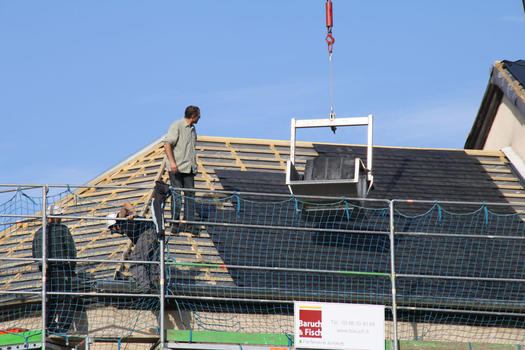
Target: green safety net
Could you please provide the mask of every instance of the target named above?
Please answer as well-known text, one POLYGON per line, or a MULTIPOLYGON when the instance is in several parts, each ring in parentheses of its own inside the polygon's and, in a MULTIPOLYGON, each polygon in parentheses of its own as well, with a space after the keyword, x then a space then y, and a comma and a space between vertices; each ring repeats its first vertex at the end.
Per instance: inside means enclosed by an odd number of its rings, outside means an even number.
POLYGON ((395 212, 396 242, 395 247, 397 300, 400 307, 398 314, 400 336, 420 340, 455 341, 473 341, 477 342, 522 344, 525 339, 522 329, 525 319, 525 270, 522 265, 525 258, 525 217, 514 209, 523 211, 523 207, 506 205, 495 205, 460 203, 450 203, 443 204, 437 203, 423 205, 416 203, 398 205, 395 212))
MULTIPOLYGON (((172 200, 186 203, 184 211, 193 210, 195 220, 184 223, 171 216, 166 205, 166 249, 163 255, 152 241, 145 242, 146 252, 139 255, 128 236, 106 230, 107 215, 118 211, 129 197, 105 197, 104 189, 67 189, 47 197, 46 204, 56 203, 64 209, 61 223, 69 228, 77 256, 57 256, 55 263, 70 263, 56 271, 58 275, 71 274, 71 281, 48 286, 48 298, 57 310, 65 310, 64 325, 48 325, 54 333, 70 336, 90 336, 95 339, 120 341, 128 337, 158 336, 159 316, 158 263, 161 256, 165 256, 167 328, 186 330, 293 335, 293 300, 386 305, 387 337, 392 337, 392 260, 395 268, 398 338, 408 340, 463 341, 524 343, 525 299, 525 224, 522 216, 511 206, 414 202, 393 202, 393 217, 390 213, 390 202, 342 199, 332 202, 307 201, 292 197, 277 200, 267 194, 246 196, 203 193, 194 197, 185 197, 174 191, 172 200)), ((28 331, 41 330, 41 272, 31 254, 34 235, 42 225, 42 194, 37 190, 17 190, 0 205, 0 233, 2 268, 0 280, 0 329, 18 328, 28 331)), ((141 233, 152 229, 148 203, 138 201, 135 210, 143 215, 141 233)))
POLYGON ((9 335, 11 340, 20 338, 20 343, 31 342, 22 336, 28 332, 42 333, 42 282, 43 272, 41 260, 43 239, 42 220, 42 209, 54 203, 61 208, 61 214, 55 213, 61 222, 51 222, 46 225, 46 252, 48 259, 46 275, 46 336, 63 338, 70 344, 83 343, 88 336, 93 340, 101 340, 120 347, 128 346, 123 340, 129 337, 158 337, 159 298, 158 283, 152 283, 143 276, 150 275, 158 280, 158 257, 155 265, 139 262, 144 261, 151 262, 143 256, 158 255, 158 244, 154 253, 135 254, 135 246, 142 244, 144 248, 156 248, 141 241, 133 245, 125 234, 110 232, 106 227, 107 215, 120 209, 120 202, 101 206, 98 200, 80 198, 71 188, 46 194, 46 205, 43 205, 42 189, 15 189, 0 206, 0 258, 2 266, 0 276, 0 330, 9 335), (126 259, 137 262, 127 264, 126 259))
POLYGON ((209 237, 221 261, 211 254, 197 263, 190 256, 170 251, 168 296, 173 300, 187 329, 208 331, 245 332, 255 329, 262 333, 293 333, 293 300, 375 304, 386 305, 387 333, 392 331, 392 303, 390 227, 394 229, 394 254, 398 311, 399 335, 402 339, 423 339, 437 341, 481 340, 485 342, 518 343, 525 339, 522 327, 525 317, 524 294, 525 223, 522 215, 509 205, 491 205, 467 203, 393 202, 393 217, 387 203, 345 200, 328 203, 302 201, 293 197, 278 201, 265 195, 243 198, 235 195, 217 200, 195 200, 193 210, 200 214, 201 228, 191 231, 194 238, 209 237), (214 297, 220 300, 215 302, 191 299, 200 296, 214 297), (205 279, 206 274, 217 277, 205 279))

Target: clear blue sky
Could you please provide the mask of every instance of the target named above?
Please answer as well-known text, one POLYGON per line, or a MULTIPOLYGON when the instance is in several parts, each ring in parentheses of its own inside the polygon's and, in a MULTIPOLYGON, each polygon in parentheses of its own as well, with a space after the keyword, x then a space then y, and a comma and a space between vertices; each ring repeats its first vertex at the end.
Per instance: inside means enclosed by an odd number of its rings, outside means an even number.
MULTIPOLYGON (((83 184, 163 135, 172 121, 181 117, 188 104, 200 105, 202 116, 197 128, 200 135, 242 137, 289 140, 290 118, 325 118, 330 110, 328 57, 325 36, 324 0, 239 1, 235 0, 147 1, 16 1, 0 0, 0 92, 1 138, 0 183, 83 184)), ((525 59, 525 23, 521 0, 382 0, 334 0, 334 103, 337 116, 346 117, 373 114, 375 118, 375 144, 389 146, 462 148, 477 111, 489 78, 489 69, 495 61, 525 59)), ((318 129, 314 132, 298 134, 300 140, 362 143, 361 136, 341 128, 334 137, 329 130, 318 129)))

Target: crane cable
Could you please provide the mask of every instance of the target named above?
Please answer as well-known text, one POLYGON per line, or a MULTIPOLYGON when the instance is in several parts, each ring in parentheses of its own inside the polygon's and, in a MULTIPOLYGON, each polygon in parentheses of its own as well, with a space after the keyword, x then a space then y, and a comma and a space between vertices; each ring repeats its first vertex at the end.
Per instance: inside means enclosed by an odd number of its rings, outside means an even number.
MULTIPOLYGON (((332 5, 332 0, 327 0, 325 4, 327 34, 325 39, 328 45, 329 61, 329 66, 330 88, 330 105, 331 103, 330 112, 330 120, 335 119, 335 115, 333 99, 333 80, 332 57, 333 45, 335 40, 332 35, 333 20, 332 5)), ((332 130, 335 134, 335 127, 332 127, 332 130)))

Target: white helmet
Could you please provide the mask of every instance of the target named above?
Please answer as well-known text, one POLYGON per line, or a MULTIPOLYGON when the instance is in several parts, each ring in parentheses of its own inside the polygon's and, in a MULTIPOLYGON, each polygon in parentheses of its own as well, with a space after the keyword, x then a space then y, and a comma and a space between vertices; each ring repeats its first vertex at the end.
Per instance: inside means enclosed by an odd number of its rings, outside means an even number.
POLYGON ((113 213, 109 213, 106 217, 106 228, 108 228, 117 223, 116 222, 117 214, 119 213, 115 212, 113 213))
POLYGON ((61 215, 63 214, 63 210, 62 209, 59 205, 53 204, 52 204, 48 206, 46 211, 46 215, 61 215))

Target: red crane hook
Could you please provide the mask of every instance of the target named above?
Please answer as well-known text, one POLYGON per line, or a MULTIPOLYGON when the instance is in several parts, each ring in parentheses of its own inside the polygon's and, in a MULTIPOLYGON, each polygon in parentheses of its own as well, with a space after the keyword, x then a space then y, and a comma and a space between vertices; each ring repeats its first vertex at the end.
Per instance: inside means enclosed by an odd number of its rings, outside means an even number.
POLYGON ((326 26, 328 31, 327 35, 325 39, 328 45, 328 50, 331 55, 333 49, 333 45, 335 41, 335 40, 332 35, 333 19, 332 2, 331 0, 327 0, 325 4, 326 20, 326 26))
POLYGON ((326 25, 330 32, 333 25, 333 19, 332 6, 332 2, 331 0, 327 0, 325 4, 326 16, 326 25))

